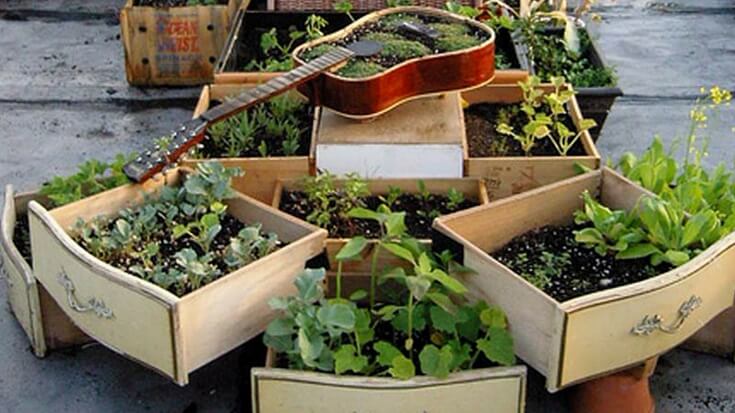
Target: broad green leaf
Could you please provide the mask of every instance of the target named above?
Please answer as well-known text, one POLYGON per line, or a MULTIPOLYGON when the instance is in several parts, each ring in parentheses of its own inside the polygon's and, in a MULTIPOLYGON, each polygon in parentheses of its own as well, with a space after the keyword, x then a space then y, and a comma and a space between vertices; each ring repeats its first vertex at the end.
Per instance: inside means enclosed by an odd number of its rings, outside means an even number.
POLYGON ((266 330, 266 334, 273 336, 281 336, 286 335, 290 336, 296 331, 295 329, 296 327, 293 320, 284 318, 279 318, 274 320, 268 325, 266 330))
POLYGON ((352 330, 355 326, 355 314, 349 305, 342 303, 329 303, 322 307, 321 306, 317 312, 317 318, 319 322, 328 327, 337 329, 348 330, 352 330))
POLYGON ((465 363, 470 361, 472 357, 472 350, 471 346, 467 343, 461 344, 455 340, 451 340, 447 345, 451 348, 453 356, 452 361, 450 365, 450 371, 454 371, 460 368, 465 363))
POLYGON ((301 357, 305 364, 316 369, 317 365, 316 361, 320 356, 325 345, 321 336, 317 334, 310 334, 303 328, 298 331, 298 344, 301 357))
POLYGON ((418 301, 422 300, 424 296, 428 291, 431 286, 431 283, 428 279, 414 276, 409 276, 411 277, 406 277, 406 285, 409 291, 415 298, 418 301))
POLYGON ((399 355, 392 360, 392 367, 388 370, 392 377, 403 380, 409 379, 415 376, 415 367, 412 361, 403 355, 399 355))
POLYGON ((374 211, 364 208, 353 208, 348 212, 348 216, 352 218, 365 219, 373 220, 381 222, 385 221, 385 216, 374 211))
POLYGON ((600 231, 595 228, 588 227, 578 231, 574 232, 576 242, 584 244, 604 244, 605 242, 604 238, 600 231))
POLYGON ((454 356, 451 347, 445 346, 440 349, 432 344, 424 346, 419 355, 419 358, 421 370, 424 374, 439 378, 445 378, 449 375, 451 366, 454 356))
POLYGON ((373 340, 375 332, 371 326, 371 318, 369 310, 365 309, 360 309, 354 308, 355 322, 355 326, 354 328, 356 337, 360 348, 366 344, 373 340))
POLYGON ((368 295, 367 291, 363 289, 357 289, 350 294, 349 299, 351 301, 359 301, 367 297, 368 295))
POLYGON ((385 243, 381 246, 390 252, 394 255, 415 265, 416 262, 412 253, 407 249, 395 243, 385 243))
POLYGON ((213 213, 209 213, 204 215, 203 215, 201 219, 200 220, 201 224, 207 228, 212 227, 219 224, 219 217, 217 214, 213 213))
POLYGON ((432 325, 435 329, 449 333, 454 333, 456 330, 456 323, 457 321, 455 317, 440 307, 436 306, 430 306, 430 316, 432 325))
POLYGON ((368 240, 362 236, 356 236, 351 239, 340 249, 335 258, 339 261, 343 261, 355 259, 359 257, 365 248, 368 244, 368 240))
MULTIPOLYGON (((416 305, 413 310, 413 327, 414 331, 421 331, 425 329, 427 324, 426 313, 426 309, 424 305, 416 305)), ((408 328, 408 312, 405 308, 401 308, 390 322, 393 328, 407 334, 408 328)))
POLYGON ((431 272, 424 275, 438 282, 443 286, 453 293, 459 294, 463 294, 467 292, 466 288, 461 282, 445 273, 445 272, 441 270, 436 269, 431 272))
POLYGON ((459 309, 458 314, 460 321, 457 325, 457 330, 460 335, 468 340, 473 341, 477 339, 480 330, 481 322, 478 314, 473 307, 466 305, 459 309))
POLYGON ((508 366, 515 363, 515 358, 513 348, 513 341, 512 337, 507 330, 499 328, 490 328, 490 338, 477 340, 477 347, 485 356, 489 360, 504 366, 508 366))
POLYGON ((266 333, 263 337, 263 343, 264 345, 273 349, 277 352, 281 353, 293 350, 294 341, 292 336, 280 335, 282 336, 273 336, 266 333))
POLYGON ((670 263, 675 266, 680 266, 684 264, 690 260, 690 255, 684 251, 668 250, 665 254, 666 260, 670 263))
POLYGON ((453 314, 457 314, 457 308, 456 306, 447 295, 437 292, 428 292, 426 295, 427 298, 447 312, 453 314))
POLYGON ((299 297, 304 301, 308 303, 314 303, 323 297, 323 292, 322 283, 325 277, 325 269, 306 269, 295 279, 295 284, 299 293, 299 297))
POLYGON ((386 341, 380 341, 373 344, 373 348, 377 354, 376 360, 381 366, 386 367, 391 367, 395 358, 403 355, 399 349, 392 344, 386 341))
POLYGON ((387 235, 393 238, 403 236, 406 232, 407 228, 405 222, 406 212, 400 212, 398 213, 391 213, 386 220, 385 225, 387 231, 387 235))
POLYGON ((392 320, 395 316, 396 312, 403 308, 398 306, 392 305, 387 305, 382 307, 374 313, 378 316, 384 321, 388 321, 392 320))
POLYGON ((638 244, 621 251, 616 254, 616 259, 622 259, 620 260, 631 259, 636 259, 646 257, 660 252, 660 250, 652 244, 648 243, 644 243, 642 244, 638 244))
POLYGON ((405 270, 401 267, 393 267, 385 273, 380 276, 379 281, 380 284, 392 279, 400 283, 405 284, 406 275, 405 270))
POLYGON ((339 375, 351 370, 356 373, 360 373, 367 367, 368 361, 366 356, 360 356, 356 355, 356 349, 354 345, 350 344, 346 345, 342 345, 334 354, 334 361, 335 373, 339 375))
POLYGON ((507 327, 507 321, 505 313, 499 307, 495 306, 490 306, 486 309, 482 310, 479 317, 482 324, 487 327, 491 328, 496 328, 503 329, 507 327))

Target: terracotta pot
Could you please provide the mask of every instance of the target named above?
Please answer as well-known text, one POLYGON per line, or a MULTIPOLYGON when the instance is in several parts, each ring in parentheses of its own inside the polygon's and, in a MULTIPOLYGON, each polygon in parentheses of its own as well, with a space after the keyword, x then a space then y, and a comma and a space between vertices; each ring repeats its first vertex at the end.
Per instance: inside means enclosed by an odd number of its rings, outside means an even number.
POLYGON ((570 395, 571 399, 572 413, 615 413, 619 412, 632 413, 653 413, 655 409, 655 402, 650 392, 649 385, 649 379, 655 368, 656 359, 647 360, 644 365, 588 381, 574 387, 570 395))

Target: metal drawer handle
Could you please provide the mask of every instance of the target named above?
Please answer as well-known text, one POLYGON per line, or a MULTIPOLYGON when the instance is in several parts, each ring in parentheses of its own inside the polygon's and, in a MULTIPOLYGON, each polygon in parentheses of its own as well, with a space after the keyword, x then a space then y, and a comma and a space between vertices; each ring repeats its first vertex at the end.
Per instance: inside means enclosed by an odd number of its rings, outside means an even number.
POLYGON ((647 336, 658 330, 668 334, 674 334, 681 328, 685 320, 689 317, 691 313, 701 305, 703 301, 701 297, 693 295, 681 305, 678 311, 677 318, 672 324, 667 326, 663 324, 663 317, 657 314, 652 316, 646 315, 643 320, 631 329, 632 334, 640 336, 647 336))
POLYGON ((81 313, 92 312, 99 318, 110 319, 114 317, 113 311, 106 306, 103 300, 94 297, 89 299, 86 305, 81 305, 75 296, 75 286, 63 269, 63 268, 57 277, 58 282, 63 286, 66 291, 68 304, 73 310, 81 313))

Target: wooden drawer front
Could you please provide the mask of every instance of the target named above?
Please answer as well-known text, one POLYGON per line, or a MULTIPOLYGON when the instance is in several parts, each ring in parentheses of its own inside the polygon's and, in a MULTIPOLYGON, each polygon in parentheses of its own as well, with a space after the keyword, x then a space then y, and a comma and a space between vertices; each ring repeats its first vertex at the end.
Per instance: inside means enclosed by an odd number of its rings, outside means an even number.
POLYGON ((90 336, 116 351, 141 362, 168 376, 174 377, 175 367, 170 310, 167 304, 136 291, 118 279, 106 269, 81 260, 69 248, 36 214, 31 214, 31 228, 35 275, 55 301, 77 326, 90 336))
MULTIPOLYGON (((649 292, 568 313, 563 346, 564 350, 559 387, 602 373, 634 364, 671 349, 693 334, 718 314, 732 305, 735 291, 735 249, 731 247, 708 263, 698 259, 699 268, 692 266, 691 274, 682 280, 649 292), (632 329, 637 326, 644 329, 643 320, 647 315, 650 321, 656 314, 662 318, 661 325, 670 332, 655 329, 648 334, 633 334, 632 329)), ((680 271, 690 271, 687 264, 680 271)))
POLYGON ((3 245, 2 251, 1 264, 4 281, 7 286, 7 297, 10 307, 19 323, 32 343, 35 341, 34 335, 31 305, 29 293, 36 294, 35 283, 29 285, 26 281, 21 271, 10 258, 3 245))
POLYGON ((468 158, 464 176, 484 178, 487 183, 488 196, 492 201, 520 193, 572 177, 576 175, 575 163, 591 169, 599 168, 599 160, 591 156, 561 158, 557 157, 529 158, 522 157, 514 158, 468 158))
MULTIPOLYGON (((384 379, 333 376, 286 371, 271 377, 264 368, 254 371, 253 389, 253 411, 257 413, 289 413, 293 412, 334 413, 350 412, 367 413, 399 412, 406 413, 417 413, 430 412, 434 413, 475 412, 516 413, 524 411, 525 385, 525 374, 521 368, 505 369, 512 373, 493 377, 478 377, 467 371, 467 378, 450 378, 444 381, 424 378, 403 382, 399 381, 394 385, 375 385, 389 381, 384 379), (326 382, 319 379, 323 377, 332 377, 326 382), (267 372, 264 376, 259 372, 267 372)), ((454 376, 463 377, 464 372, 454 376)))

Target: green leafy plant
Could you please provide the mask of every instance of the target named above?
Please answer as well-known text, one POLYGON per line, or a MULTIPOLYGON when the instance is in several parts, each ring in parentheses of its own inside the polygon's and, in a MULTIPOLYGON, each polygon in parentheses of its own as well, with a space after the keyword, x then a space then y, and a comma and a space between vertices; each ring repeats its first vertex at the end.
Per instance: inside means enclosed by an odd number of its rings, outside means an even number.
POLYGON ((279 72, 291 70, 294 66, 290 54, 294 47, 301 43, 304 39, 309 40, 313 40, 323 36, 324 34, 322 30, 328 25, 328 21, 319 15, 310 15, 305 22, 305 31, 291 29, 288 33, 288 39, 287 43, 282 43, 279 39, 277 28, 272 28, 267 32, 262 34, 260 40, 260 46, 263 56, 267 56, 261 61, 256 59, 252 60, 246 65, 245 70, 254 70, 268 72, 279 72))
POLYGON ((351 13, 355 7, 350 0, 339 0, 334 3, 333 8, 335 11, 340 12, 345 14, 349 17, 351 21, 355 22, 355 19, 351 13))
POLYGON ((126 184, 131 183, 123 171, 124 165, 136 158, 137 154, 124 155, 119 153, 110 164, 96 159, 86 161, 78 166, 78 173, 63 177, 58 175, 42 185, 39 193, 48 198, 50 207, 59 207, 95 194, 126 184))
POLYGON ((580 224, 592 223, 592 226, 575 232, 575 241, 593 248, 601 255, 614 251, 616 259, 636 259, 650 257, 652 265, 657 266, 665 262, 677 267, 687 262, 694 256, 719 239, 721 235, 721 225, 715 213, 710 210, 703 210, 689 217, 680 206, 656 197, 642 197, 634 211, 629 213, 621 210, 613 211, 605 207, 585 192, 583 196, 585 205, 584 211, 578 211, 575 215, 575 223, 580 224))
MULTIPOLYGON (((437 255, 416 247, 418 243, 415 239, 406 238, 385 244, 389 251, 409 264, 407 269, 399 267, 386 270, 380 281, 392 280, 404 289, 398 301, 381 303, 370 310, 360 307, 353 297, 327 299, 322 286, 325 270, 307 270, 296 279, 297 295, 270 300, 271 307, 281 312, 281 316, 268 325, 263 342, 275 350, 290 369, 315 370, 344 374, 388 376, 403 380, 413 378, 418 372, 443 379, 453 372, 473 368, 481 356, 492 363, 507 365, 515 363, 512 338, 507 330, 507 320, 502 310, 482 302, 471 304, 463 297, 467 290, 456 277, 472 271, 452 261, 449 253, 437 255)), ((357 259, 364 242, 356 241, 340 250, 344 259, 357 259)))
POLYGON ((302 181, 303 187, 312 208, 306 220, 323 228, 329 229, 333 222, 338 226, 344 225, 351 226, 349 213, 353 208, 364 206, 363 197, 370 195, 366 181, 356 173, 346 174, 342 187, 337 187, 335 183, 335 176, 327 172, 323 172, 314 177, 305 177, 302 181))
POLYGON ((186 6, 210 6, 217 5, 217 0, 187 0, 186 6))
POLYGON ((501 121, 496 128, 499 133, 510 136, 520 144, 527 157, 540 139, 549 139, 560 156, 566 156, 584 133, 597 125, 593 119, 582 119, 577 127, 576 132, 570 130, 563 121, 568 117, 566 106, 575 93, 565 86, 565 79, 558 77, 552 78, 553 92, 545 93, 540 87, 540 79, 531 75, 526 81, 518 83, 522 90, 523 98, 521 105, 521 111, 525 114, 527 121, 520 132, 516 132, 511 124, 501 121))
POLYGON ((226 213, 227 207, 225 200, 232 197, 231 179, 241 174, 237 168, 225 168, 221 163, 209 162, 197 164, 197 173, 189 175, 180 187, 163 187, 157 197, 149 196, 142 205, 122 210, 116 218, 99 217, 88 222, 79 219, 72 231, 72 236, 85 249, 100 259, 181 296, 221 277, 224 269, 237 269, 274 251, 281 245, 275 234, 263 234, 259 223, 248 226, 238 223, 239 234, 228 238, 222 236, 224 223, 234 221, 226 213))
POLYGON ((304 124, 303 113, 308 111, 307 103, 295 95, 291 94, 284 94, 275 97, 248 110, 213 124, 207 130, 208 139, 205 143, 206 149, 198 151, 197 156, 202 156, 206 153, 216 156, 234 157, 253 156, 266 157, 272 155, 293 156, 298 155, 302 147, 302 138, 308 134, 309 126, 304 124))

